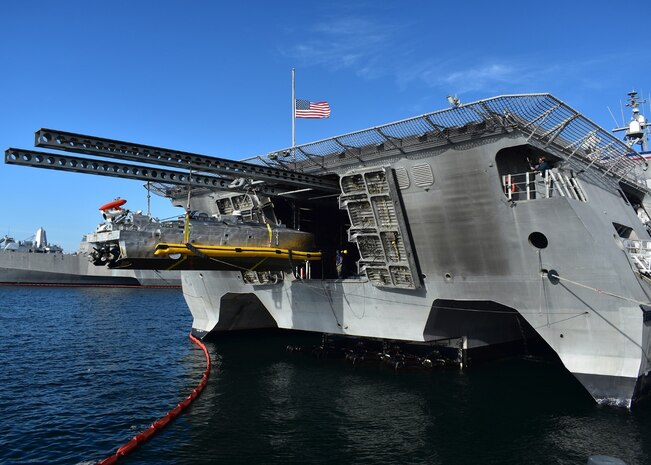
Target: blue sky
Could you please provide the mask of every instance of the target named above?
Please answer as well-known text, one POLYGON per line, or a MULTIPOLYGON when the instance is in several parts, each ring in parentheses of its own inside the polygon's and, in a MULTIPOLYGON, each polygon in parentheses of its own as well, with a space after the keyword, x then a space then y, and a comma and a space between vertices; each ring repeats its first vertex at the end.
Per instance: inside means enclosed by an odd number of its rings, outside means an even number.
MULTIPOLYGON (((446 95, 455 94, 464 102, 510 93, 549 92, 609 130, 615 125, 608 108, 621 120, 620 103, 633 88, 647 96, 651 90, 651 54, 647 47, 651 2, 630 3, 638 10, 626 9, 611 1, 563 1, 370 2, 337 1, 320 2, 114 1, 2 2, 2 39, 0 43, 0 146, 33 148, 33 131, 47 127, 240 160, 291 145, 291 68, 296 67, 296 97, 314 101, 327 100, 333 109, 331 119, 297 121, 297 143, 304 143, 446 108, 446 95)), ((9 233, 17 239, 27 239, 41 226, 47 230, 49 241, 61 244, 68 251, 75 251, 82 234, 93 231, 100 218, 98 207, 118 196, 127 199, 130 210, 146 209, 146 192, 141 182, 0 164, 0 236, 9 233)), ((153 214, 161 218, 183 213, 162 199, 152 201, 153 214)))

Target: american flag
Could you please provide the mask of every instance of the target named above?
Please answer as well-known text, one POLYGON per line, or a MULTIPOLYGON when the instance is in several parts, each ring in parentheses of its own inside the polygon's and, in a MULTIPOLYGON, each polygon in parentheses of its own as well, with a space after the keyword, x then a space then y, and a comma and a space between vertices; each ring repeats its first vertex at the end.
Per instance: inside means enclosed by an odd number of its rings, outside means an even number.
POLYGON ((330 107, 328 102, 310 102, 306 100, 296 99, 295 106, 295 118, 328 118, 330 115, 330 107))

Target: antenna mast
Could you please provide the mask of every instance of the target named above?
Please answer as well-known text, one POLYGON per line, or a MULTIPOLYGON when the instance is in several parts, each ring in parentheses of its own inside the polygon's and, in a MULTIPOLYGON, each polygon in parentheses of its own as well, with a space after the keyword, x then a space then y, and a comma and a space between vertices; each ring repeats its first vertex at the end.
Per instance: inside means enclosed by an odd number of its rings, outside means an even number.
POLYGON ((638 92, 634 90, 628 93, 628 102, 626 106, 632 108, 632 115, 628 125, 613 130, 613 132, 625 131, 624 139, 629 147, 640 145, 642 152, 646 152, 649 150, 648 143, 648 129, 651 125, 640 111, 640 105, 646 103, 647 101, 638 97, 638 92))

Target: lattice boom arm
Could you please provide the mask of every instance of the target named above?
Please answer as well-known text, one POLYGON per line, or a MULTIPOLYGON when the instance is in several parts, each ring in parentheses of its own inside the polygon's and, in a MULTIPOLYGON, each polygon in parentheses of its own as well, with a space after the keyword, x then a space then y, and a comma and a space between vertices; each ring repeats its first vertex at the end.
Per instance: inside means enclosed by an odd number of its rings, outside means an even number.
POLYGON ((35 146, 39 147, 97 156, 186 169, 216 174, 234 179, 239 178, 249 178, 255 181, 261 181, 273 185, 307 188, 334 193, 339 191, 338 181, 320 176, 305 174, 300 172, 242 162, 151 146, 50 129, 41 129, 35 132, 35 146))
MULTIPOLYGON (((14 148, 10 148, 5 151, 5 163, 9 164, 42 168, 56 170, 114 177, 144 181, 196 187, 204 187, 215 189, 231 191, 246 190, 247 186, 237 187, 232 185, 234 179, 230 178, 156 168, 152 167, 127 164, 102 160, 97 160, 14 148)), ((263 185, 257 185, 256 190, 267 195, 274 195, 279 193, 278 189, 263 185)))

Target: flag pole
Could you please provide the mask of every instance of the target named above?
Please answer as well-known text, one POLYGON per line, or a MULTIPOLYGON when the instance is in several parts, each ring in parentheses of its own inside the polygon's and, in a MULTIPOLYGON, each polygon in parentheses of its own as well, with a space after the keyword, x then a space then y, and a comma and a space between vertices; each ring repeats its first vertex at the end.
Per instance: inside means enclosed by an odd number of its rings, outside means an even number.
POLYGON ((296 108, 295 101, 295 70, 296 69, 292 68, 292 139, 291 143, 292 159, 293 162, 295 158, 294 154, 295 140, 295 112, 296 108))

